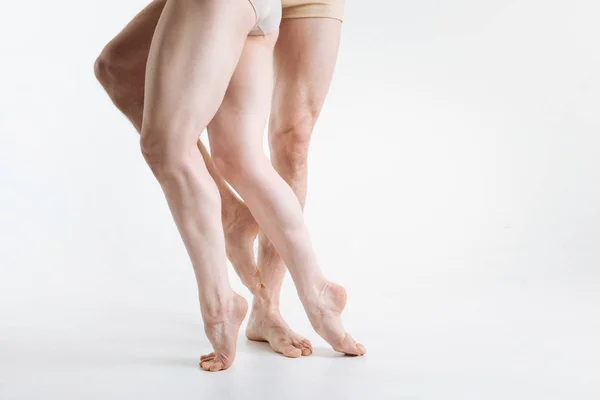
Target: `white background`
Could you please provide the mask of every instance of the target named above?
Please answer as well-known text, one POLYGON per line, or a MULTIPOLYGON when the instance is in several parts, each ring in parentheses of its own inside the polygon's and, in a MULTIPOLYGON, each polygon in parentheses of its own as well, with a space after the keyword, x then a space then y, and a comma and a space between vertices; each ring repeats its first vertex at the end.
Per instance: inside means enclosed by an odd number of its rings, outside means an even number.
MULTIPOLYGON (((282 309, 292 327, 313 341, 316 354, 297 360, 286 359, 241 337, 236 364, 219 375, 204 373, 195 366, 199 355, 209 350, 199 315, 192 270, 159 187, 140 156, 136 133, 94 80, 93 63, 103 46, 147 3, 143 1, 4 1, 0 21, 0 399, 190 399, 194 398, 335 399, 596 399, 600 397, 600 52, 598 48, 600 7, 595 0, 503 0, 348 1, 337 73, 312 143, 306 219, 326 275, 349 289, 346 328, 369 349, 366 358, 337 357, 309 327, 290 280, 286 279, 282 309)), ((235 288, 248 295, 231 269, 235 288)))

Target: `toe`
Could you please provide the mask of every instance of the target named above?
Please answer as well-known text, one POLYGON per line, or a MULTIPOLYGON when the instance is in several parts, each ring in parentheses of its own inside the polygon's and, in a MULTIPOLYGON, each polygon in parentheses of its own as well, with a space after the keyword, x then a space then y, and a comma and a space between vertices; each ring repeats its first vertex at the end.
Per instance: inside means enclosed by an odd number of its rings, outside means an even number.
POLYGON ((350 335, 346 333, 344 338, 339 346, 333 347, 337 351, 342 352, 348 355, 363 355, 367 352, 363 345, 357 343, 350 335))
POLYGON ((361 344, 357 343, 356 346, 356 347, 358 350, 358 355, 362 355, 366 354, 366 347, 361 344))
POLYGON ((312 354, 312 346, 310 342, 308 340, 304 339, 298 343, 297 347, 300 348, 301 351, 303 356, 307 356, 312 354))
POLYGON ((213 357, 213 358, 208 359, 201 362, 200 365, 203 370, 211 372, 215 372, 224 369, 224 365, 222 361, 218 360, 213 357))
POLYGON ((302 350, 290 344, 283 347, 281 353, 285 356, 291 358, 297 358, 301 356, 302 354, 302 350))
POLYGON ((221 361, 217 361, 213 363, 212 364, 209 368, 209 371, 214 372, 224 369, 223 363, 221 361))
POLYGON ((302 356, 308 356, 312 354, 312 349, 310 348, 303 347, 301 348, 302 356))
POLYGON ((215 357, 213 354, 212 356, 208 356, 200 361, 201 363, 206 362, 210 362, 214 360, 215 358, 215 357))
POLYGON ((206 355, 202 355, 200 359, 201 361, 205 361, 204 360, 209 358, 214 357, 215 353, 213 352, 210 353, 206 355))
POLYGON ((209 371, 210 366, 212 361, 202 361, 200 364, 200 366, 203 370, 208 371, 209 371))

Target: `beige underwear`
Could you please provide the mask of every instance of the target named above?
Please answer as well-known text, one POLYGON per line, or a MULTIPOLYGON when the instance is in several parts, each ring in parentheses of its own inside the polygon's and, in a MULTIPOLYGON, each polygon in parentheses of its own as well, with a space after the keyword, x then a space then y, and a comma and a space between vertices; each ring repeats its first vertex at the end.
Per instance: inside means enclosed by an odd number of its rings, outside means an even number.
POLYGON ((345 0, 282 0, 282 6, 283 10, 282 17, 285 18, 332 18, 342 21, 345 3, 345 0))

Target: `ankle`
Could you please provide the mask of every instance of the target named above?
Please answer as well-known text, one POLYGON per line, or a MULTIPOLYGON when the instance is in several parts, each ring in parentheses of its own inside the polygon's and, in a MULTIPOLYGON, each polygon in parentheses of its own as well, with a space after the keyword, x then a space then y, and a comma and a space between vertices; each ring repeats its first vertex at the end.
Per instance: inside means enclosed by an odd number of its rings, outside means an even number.
POLYGON ((253 275, 253 281, 252 285, 248 287, 253 295, 254 297, 254 303, 266 304, 275 303, 279 304, 279 298, 277 290, 273 290, 265 285, 262 281, 259 271, 257 269, 255 277, 253 275))
POLYGON ((272 294, 263 284, 262 287, 254 293, 253 306, 254 309, 258 309, 270 311, 277 311, 278 313, 280 303, 279 302, 279 297, 272 294))
POLYGON ((201 302, 201 312, 202 318, 205 324, 208 324, 222 322, 231 312, 235 305, 234 302, 234 295, 233 291, 228 295, 214 296, 201 302))
POLYGON ((321 297, 331 283, 324 277, 321 279, 316 280, 310 284, 304 285, 301 287, 297 287, 297 292, 300 299, 303 304, 310 303, 318 302, 321 297))

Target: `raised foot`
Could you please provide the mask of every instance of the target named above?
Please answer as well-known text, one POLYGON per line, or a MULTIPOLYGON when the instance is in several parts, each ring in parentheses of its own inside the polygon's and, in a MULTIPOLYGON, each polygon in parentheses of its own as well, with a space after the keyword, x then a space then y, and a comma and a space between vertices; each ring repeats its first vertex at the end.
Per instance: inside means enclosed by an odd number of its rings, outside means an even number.
POLYGON ((277 307, 263 305, 255 300, 246 330, 246 337, 253 341, 268 342, 272 349, 276 352, 291 358, 295 358, 312 354, 312 345, 308 340, 291 330, 278 311, 277 307))
POLYGON ((325 282, 320 291, 317 291, 314 295, 301 298, 310 321, 316 332, 332 346, 334 350, 350 355, 360 356, 366 354, 366 349, 363 345, 356 342, 345 330, 342 324, 341 318, 341 314, 346 304, 347 296, 345 289, 341 286, 331 282, 325 282))
POLYGON ((246 300, 234 292, 231 300, 221 316, 213 321, 205 321, 204 328, 207 336, 213 347, 214 351, 207 355, 201 356, 199 366, 206 371, 214 372, 226 369, 231 366, 234 360, 236 351, 238 333, 242 322, 247 312, 248 306, 246 300))

